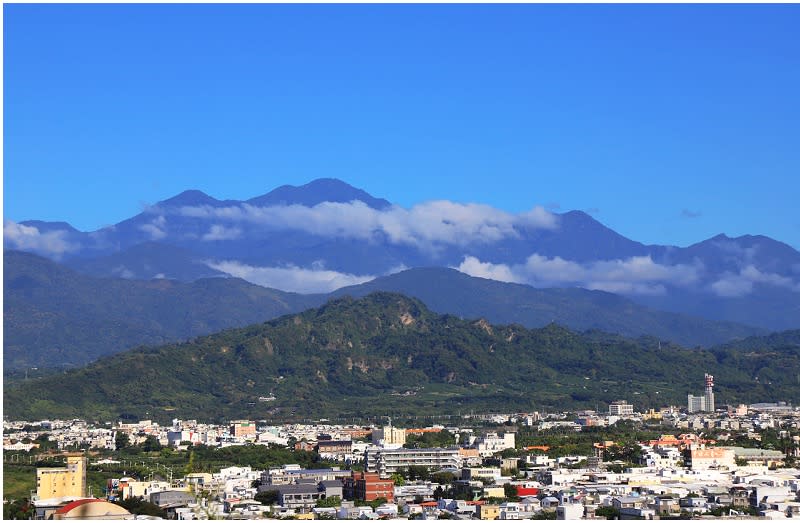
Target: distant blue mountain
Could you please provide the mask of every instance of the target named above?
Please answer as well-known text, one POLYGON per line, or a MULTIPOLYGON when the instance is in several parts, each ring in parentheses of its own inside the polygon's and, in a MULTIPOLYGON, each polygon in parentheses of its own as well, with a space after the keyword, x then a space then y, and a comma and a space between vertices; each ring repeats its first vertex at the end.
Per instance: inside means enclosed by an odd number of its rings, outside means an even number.
POLYGON ((375 198, 364 191, 353 187, 337 179, 329 178, 321 178, 299 187, 288 185, 281 186, 264 195, 247 200, 248 204, 256 206, 293 205, 313 206, 325 202, 332 202, 347 203, 353 201, 359 201, 363 202, 373 209, 381 210, 391 207, 391 203, 385 199, 375 198))
POLYGON ((610 293, 577 289, 540 289, 467 276, 455 270, 443 268, 415 268, 355 286, 343 288, 331 294, 303 295, 283 292, 254 285, 237 278, 199 278, 187 283, 164 278, 132 279, 151 273, 145 263, 166 252, 180 268, 185 254, 178 249, 153 243, 135 247, 113 262, 125 263, 126 274, 104 274, 102 278, 83 275, 42 257, 17 251, 6 251, 4 258, 4 368, 9 369, 30 367, 79 366, 105 356, 141 345, 181 340, 227 328, 248 325, 324 304, 328 299, 344 296, 362 297, 376 291, 392 291, 419 298, 433 310, 470 319, 482 318, 496 323, 540 327, 555 323, 579 330, 593 329, 636 337, 650 335, 687 346, 706 346, 763 333, 763 330, 734 323, 710 321, 679 314, 655 311, 610 293))
MULTIPOLYGON (((225 270, 264 285, 256 276, 272 269, 323 270, 360 281, 415 267, 460 267, 470 261, 473 275, 527 282, 536 287, 580 287, 610 291, 656 309, 778 330, 800 328, 800 253, 788 245, 764 236, 717 236, 685 248, 665 245, 646 245, 622 236, 580 210, 556 214, 510 215, 501 211, 432 202, 407 211, 337 179, 325 178, 297 187, 286 185, 245 201, 218 200, 194 189, 155 204, 127 220, 94 232, 80 232, 64 222, 22 222, 48 240, 57 240, 58 252, 47 253, 53 242, 17 244, 6 236, 4 247, 42 254, 92 276, 113 277, 123 275, 133 278, 164 277, 188 282, 222 274, 221 262, 229 262, 225 270), (336 202, 338 206, 318 206, 325 202, 336 202)), ((290 280, 273 276, 267 285, 292 291, 290 280)))

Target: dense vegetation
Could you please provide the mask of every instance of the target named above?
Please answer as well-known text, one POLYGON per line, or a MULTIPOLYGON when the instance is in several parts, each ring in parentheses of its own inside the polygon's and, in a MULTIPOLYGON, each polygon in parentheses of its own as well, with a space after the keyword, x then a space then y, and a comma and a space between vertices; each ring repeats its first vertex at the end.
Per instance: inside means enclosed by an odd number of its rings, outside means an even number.
POLYGON ((578 334, 556 325, 531 330, 518 326, 493 326, 484 321, 470 321, 432 313, 418 300, 391 293, 376 293, 358 300, 344 298, 296 315, 167 346, 134 350, 102 359, 85 368, 55 376, 33 379, 8 387, 4 397, 5 414, 13 418, 80 417, 106 420, 139 416, 165 420, 176 417, 223 420, 239 417, 285 419, 315 416, 336 417, 376 415, 406 415, 421 412, 464 413, 474 410, 561 410, 569 408, 595 408, 617 399, 626 399, 638 408, 685 403, 686 394, 701 392, 704 371, 716 375, 718 404, 779 400, 796 401, 800 396, 800 347, 788 345, 741 351, 734 345, 707 350, 688 350, 650 338, 632 340, 597 332, 578 334))
POLYGON ((69 365, 80 366, 103 356, 146 344, 160 344, 218 331, 225 328, 246 325, 319 304, 320 300, 261 287, 236 279, 214 278, 185 283, 168 280, 136 280, 95 278, 79 274, 48 260, 31 254, 7 250, 4 254, 4 335, 3 360, 5 369, 69 365))
POLYGON ((4 288, 4 367, 5 371, 58 366, 79 366, 104 356, 142 345, 152 345, 178 341, 232 327, 240 327, 323 304, 331 296, 362 296, 377 290, 400 292, 420 299, 433 310, 466 318, 483 318, 496 323, 515 323, 531 328, 555 322, 577 330, 597 329, 629 336, 648 334, 688 346, 707 345, 761 333, 759 329, 734 323, 718 322, 650 309, 610 293, 577 289, 541 289, 471 277, 451 269, 438 268, 414 269, 325 295, 301 295, 263 288, 234 278, 207 278, 188 283, 163 279, 149 281, 85 276, 38 256, 9 250, 4 256, 5 283, 4 288))
POLYGON ((551 323, 556 323, 578 331, 596 329, 629 337, 651 335, 686 346, 709 346, 733 339, 765 333, 761 329, 732 322, 714 321, 696 316, 658 310, 638 304, 624 297, 607 292, 573 288, 536 288, 526 285, 502 282, 469 276, 453 269, 441 268, 416 268, 355 286, 337 290, 331 295, 360 297, 376 291, 396 292, 419 299, 435 312, 467 318, 484 318, 491 323, 504 324, 514 323, 530 328, 543 327, 551 323))

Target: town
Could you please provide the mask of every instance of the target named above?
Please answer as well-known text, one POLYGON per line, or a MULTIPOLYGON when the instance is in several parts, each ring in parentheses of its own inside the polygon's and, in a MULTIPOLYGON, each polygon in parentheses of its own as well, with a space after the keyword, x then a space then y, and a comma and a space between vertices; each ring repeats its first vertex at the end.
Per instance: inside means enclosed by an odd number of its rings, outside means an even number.
POLYGON ((140 518, 195 519, 619 519, 675 519, 692 517, 781 519, 800 515, 800 469, 794 467, 800 454, 800 410, 784 402, 715 407, 712 376, 707 376, 705 394, 687 397, 687 406, 637 412, 628 401, 612 401, 607 412, 587 411, 564 413, 471 414, 419 427, 402 427, 388 417, 379 424, 335 424, 329 420, 275 425, 263 421, 235 420, 223 426, 177 419, 165 427, 151 420, 98 424, 80 420, 4 421, 4 479, 29 471, 32 490, 10 500, 8 483, 4 484, 4 517, 31 519, 127 519, 140 518))

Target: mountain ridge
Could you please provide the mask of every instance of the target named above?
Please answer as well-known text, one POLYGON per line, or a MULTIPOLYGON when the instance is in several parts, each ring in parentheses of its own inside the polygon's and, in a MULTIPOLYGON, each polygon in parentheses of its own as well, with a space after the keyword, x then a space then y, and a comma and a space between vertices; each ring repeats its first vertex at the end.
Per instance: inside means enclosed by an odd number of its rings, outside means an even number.
MULTIPOLYGON (((144 348, 106 357, 82 369, 13 384, 4 394, 5 414, 16 419, 80 416, 101 419, 116 419, 122 414, 166 420, 176 416, 212 420, 246 418, 369 415, 390 412, 455 412, 477 408, 523 411, 595 407, 597 402, 629 397, 640 408, 685 400, 686 392, 701 387, 704 371, 716 375, 718 397, 732 403, 763 401, 776 397, 790 401, 800 398, 800 386, 794 378, 800 369, 800 346, 786 345, 777 356, 768 346, 758 355, 734 347, 692 351, 651 339, 636 340, 600 333, 578 334, 556 324, 533 330, 516 325, 498 325, 433 313, 419 300, 393 293, 377 292, 358 299, 345 297, 328 301, 325 305, 265 322, 159 347, 144 348), (257 398, 275 395, 276 401, 262 402, 257 398)), ((787 340, 800 336, 800 332, 786 334, 787 340)))
POLYGON ((139 345, 175 341, 225 328, 242 326, 321 305, 329 299, 346 295, 363 296, 376 290, 400 292, 421 299, 433 311, 471 318, 483 317, 498 323, 518 323, 527 327, 539 327, 554 321, 578 330, 597 329, 633 336, 653 335, 689 346, 708 345, 761 333, 758 328, 652 311, 614 294, 576 289, 542 289, 472 277, 451 269, 434 268, 413 269, 327 294, 303 295, 264 288, 236 278, 203 278, 188 282, 164 279, 138 280, 90 277, 33 254, 6 250, 4 258, 4 319, 5 339, 4 366, 9 369, 50 364, 84 364, 102 355, 132 348, 139 345))
POLYGON ((94 276, 112 276, 122 271, 140 280, 160 276, 187 281, 221 272, 270 288, 313 294, 395 272, 398 267, 454 267, 473 276, 520 282, 539 288, 571 287, 611 291, 647 307, 722 321, 746 322, 770 331, 800 327, 800 253, 788 245, 762 235, 717 236, 686 247, 646 245, 622 235, 582 211, 550 213, 541 208, 516 215, 486 206, 443 201, 426 202, 406 210, 331 177, 298 186, 285 185, 245 201, 220 201, 194 189, 155 204, 119 224, 88 233, 78 232, 66 223, 27 222, 34 231, 9 226, 3 245, 44 255, 94 276), (138 245, 155 242, 165 247, 151 246, 147 257, 135 251, 138 245), (181 248, 184 254, 174 257, 167 250, 181 248), (319 205, 327 200, 337 205, 319 205))

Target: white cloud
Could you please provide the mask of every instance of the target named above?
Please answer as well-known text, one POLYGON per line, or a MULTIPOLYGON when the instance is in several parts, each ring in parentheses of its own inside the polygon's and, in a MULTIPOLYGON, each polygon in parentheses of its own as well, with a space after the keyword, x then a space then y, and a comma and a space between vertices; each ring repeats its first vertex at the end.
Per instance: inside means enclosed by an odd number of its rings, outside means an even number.
POLYGON ((149 234, 152 240, 158 240, 166 237, 166 231, 164 230, 166 225, 166 218, 162 215, 155 218, 149 223, 139 226, 140 230, 149 234))
POLYGON ((518 229, 523 227, 552 229, 558 227, 557 216, 538 206, 524 213, 512 214, 483 204, 465 204, 441 200, 422 203, 409 209, 396 206, 383 210, 375 210, 359 200, 347 203, 333 202, 324 202, 312 207, 298 205, 258 207, 247 204, 225 207, 197 206, 180 208, 176 212, 183 216, 246 223, 276 230, 293 229, 328 237, 355 238, 365 240, 386 239, 389 243, 411 245, 423 249, 434 249, 443 245, 466 245, 474 243, 491 243, 507 238, 519 237, 518 229))
POLYGON ((723 274, 721 278, 711 284, 711 290, 719 296, 728 297, 735 297, 748 295, 752 292, 755 284, 760 283, 788 289, 796 292, 800 292, 800 282, 795 282, 792 278, 772 273, 763 272, 752 265, 748 265, 742 269, 737 273, 727 272, 723 274))
POLYGON ((456 269, 471 276, 495 280, 510 283, 527 283, 525 280, 515 275, 511 267, 504 264, 494 264, 490 262, 482 262, 474 256, 467 256, 456 269))
POLYGON ((111 273, 125 279, 135 279, 135 273, 122 264, 112 269, 111 273))
POLYGON ((290 292, 307 293, 327 293, 342 287, 359 284, 374 279, 373 275, 356 275, 324 269, 324 263, 315 262, 310 269, 290 265, 282 267, 260 267, 243 264, 236 261, 223 261, 219 262, 206 262, 212 268, 258 285, 290 292))
POLYGON ((481 261, 468 255, 456 269, 467 274, 507 282, 525 283, 539 287, 558 286, 576 286, 597 290, 626 294, 662 294, 666 292, 665 284, 684 286, 692 285, 698 281, 702 269, 701 265, 664 265, 656 263, 648 256, 633 257, 623 260, 605 260, 583 264, 557 257, 551 258, 533 253, 523 264, 495 264, 481 261))
POLYGON ((239 227, 228 228, 222 225, 215 224, 210 227, 209 231, 200 238, 204 241, 225 240, 232 240, 237 239, 242 236, 242 231, 239 227))
POLYGON ((38 228, 34 226, 28 226, 14 222, 10 220, 5 220, 3 230, 4 240, 8 242, 12 248, 35 252, 47 256, 58 258, 65 253, 76 249, 80 246, 71 243, 66 240, 67 231, 62 230, 58 231, 40 232, 38 228))

